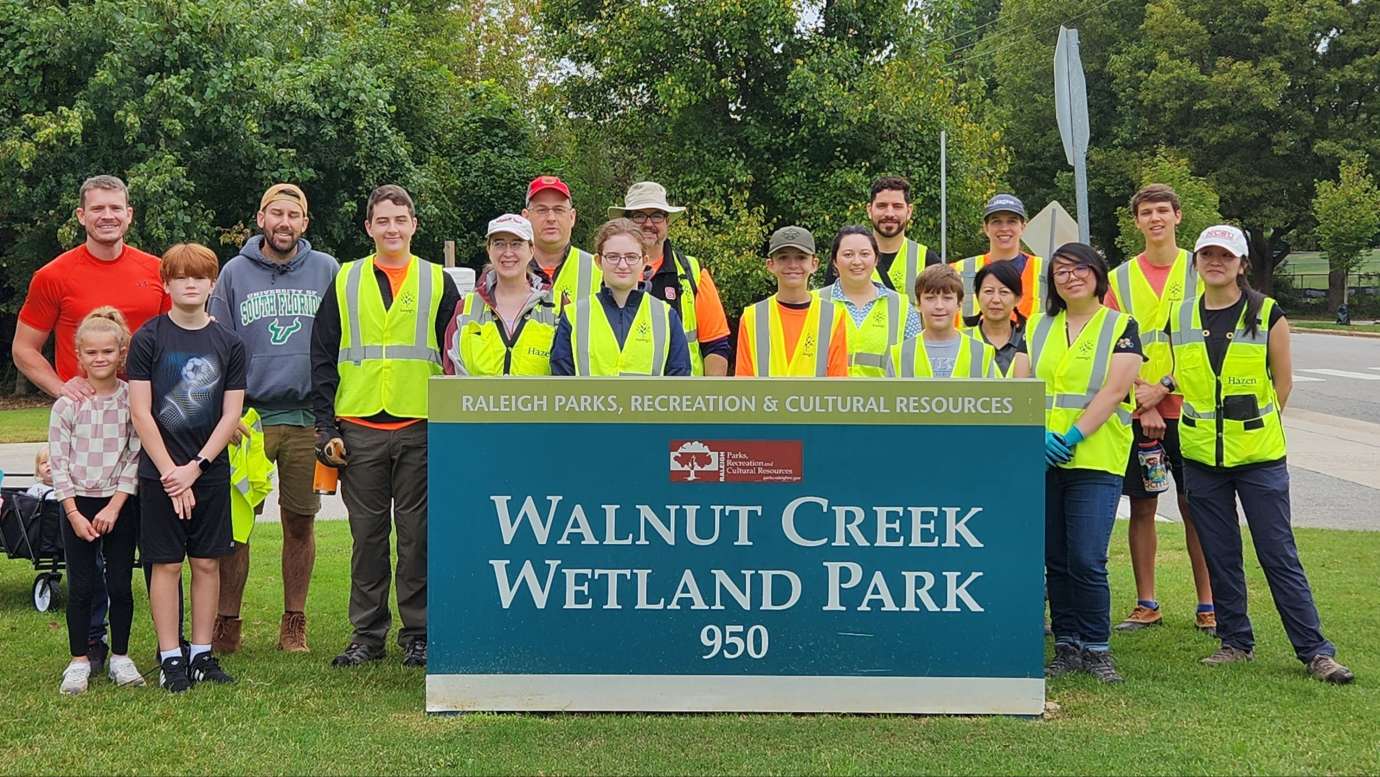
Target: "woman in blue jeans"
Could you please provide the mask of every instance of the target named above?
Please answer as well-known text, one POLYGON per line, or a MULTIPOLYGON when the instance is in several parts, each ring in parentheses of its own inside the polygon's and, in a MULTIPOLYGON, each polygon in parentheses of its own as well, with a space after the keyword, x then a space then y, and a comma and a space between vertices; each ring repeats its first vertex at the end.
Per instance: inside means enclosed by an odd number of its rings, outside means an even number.
POLYGON ((1084 670, 1105 683, 1121 682, 1110 653, 1110 593, 1106 568, 1108 546, 1132 440, 1130 391, 1143 357, 1135 320, 1101 305, 1109 285, 1106 263, 1093 247, 1078 242, 1061 245, 1047 266, 1046 308, 1026 325, 1032 375, 1045 383, 1046 411, 1046 577, 1056 655, 1045 671, 1049 678, 1084 670))

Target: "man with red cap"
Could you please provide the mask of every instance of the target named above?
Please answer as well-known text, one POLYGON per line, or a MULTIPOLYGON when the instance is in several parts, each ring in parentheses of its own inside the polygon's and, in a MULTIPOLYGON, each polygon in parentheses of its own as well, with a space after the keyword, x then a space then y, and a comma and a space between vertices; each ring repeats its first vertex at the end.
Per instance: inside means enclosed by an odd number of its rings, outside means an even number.
POLYGON ((531 268, 550 290, 558 312, 571 302, 589 297, 598 291, 601 281, 601 272, 592 255, 573 246, 571 238, 576 215, 568 185, 556 176, 543 175, 532 180, 528 188, 523 215, 533 226, 533 257, 531 268))

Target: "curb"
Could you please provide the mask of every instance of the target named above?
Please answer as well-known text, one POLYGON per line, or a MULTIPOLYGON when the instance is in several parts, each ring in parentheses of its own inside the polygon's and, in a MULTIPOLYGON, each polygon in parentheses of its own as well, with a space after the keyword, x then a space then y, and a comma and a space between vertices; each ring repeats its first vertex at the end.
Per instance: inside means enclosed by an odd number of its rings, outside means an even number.
POLYGON ((1380 332, 1370 332, 1354 331, 1343 329, 1320 329, 1304 327, 1297 327, 1291 326, 1291 333, 1312 333, 1364 338, 1380 338, 1380 332))

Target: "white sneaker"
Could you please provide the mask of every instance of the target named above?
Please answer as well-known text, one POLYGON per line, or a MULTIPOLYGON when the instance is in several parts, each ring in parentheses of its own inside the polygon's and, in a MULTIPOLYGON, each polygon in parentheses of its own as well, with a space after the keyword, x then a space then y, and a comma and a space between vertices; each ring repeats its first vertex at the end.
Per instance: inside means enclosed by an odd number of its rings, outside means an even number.
POLYGON ((72 661, 63 672, 63 678, 60 688, 60 693, 67 695, 76 695, 86 692, 88 685, 91 665, 87 662, 72 661))
POLYGON ((130 657, 126 656, 112 655, 108 662, 108 675, 111 681, 118 687, 141 687, 146 685, 145 680, 130 657))

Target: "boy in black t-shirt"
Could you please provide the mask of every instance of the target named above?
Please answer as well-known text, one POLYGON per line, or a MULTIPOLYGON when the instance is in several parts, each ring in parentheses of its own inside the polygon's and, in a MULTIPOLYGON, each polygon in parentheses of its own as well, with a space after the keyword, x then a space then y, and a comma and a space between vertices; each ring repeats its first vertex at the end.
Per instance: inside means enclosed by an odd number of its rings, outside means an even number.
POLYGON ((177 244, 163 255, 160 272, 173 309, 145 323, 132 338, 127 370, 133 420, 142 445, 139 467, 139 495, 142 520, 140 544, 143 561, 154 565, 150 585, 150 606, 159 643, 160 684, 174 693, 188 690, 194 682, 233 683, 209 651, 219 589, 218 559, 232 552, 229 469, 226 447, 240 421, 246 382, 246 352, 240 337, 211 320, 205 307, 219 270, 218 260, 212 250, 197 244, 177 244), (179 646, 178 592, 183 558, 191 562, 192 628, 190 654, 185 660, 179 646))

